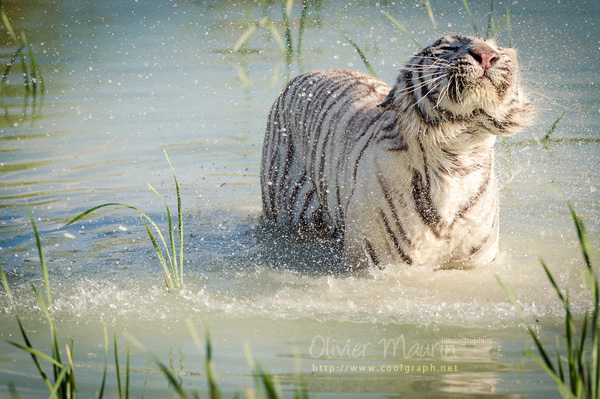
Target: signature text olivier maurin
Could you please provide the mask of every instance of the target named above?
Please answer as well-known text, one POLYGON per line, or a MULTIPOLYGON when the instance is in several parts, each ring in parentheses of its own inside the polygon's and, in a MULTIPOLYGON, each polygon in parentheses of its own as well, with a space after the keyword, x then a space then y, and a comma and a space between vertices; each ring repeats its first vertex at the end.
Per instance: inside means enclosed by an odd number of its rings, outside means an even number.
POLYGON ((354 358, 365 357, 368 348, 374 349, 381 346, 382 354, 383 358, 392 358, 401 357, 405 359, 416 358, 430 358, 439 356, 445 358, 455 355, 455 344, 490 344, 492 340, 479 338, 475 339, 456 339, 442 338, 439 342, 433 343, 411 343, 406 341, 403 335, 389 339, 383 338, 379 340, 376 346, 369 342, 365 343, 358 342, 354 343, 347 339, 344 343, 339 343, 334 339, 317 335, 312 340, 309 350, 309 354, 314 358, 354 358))

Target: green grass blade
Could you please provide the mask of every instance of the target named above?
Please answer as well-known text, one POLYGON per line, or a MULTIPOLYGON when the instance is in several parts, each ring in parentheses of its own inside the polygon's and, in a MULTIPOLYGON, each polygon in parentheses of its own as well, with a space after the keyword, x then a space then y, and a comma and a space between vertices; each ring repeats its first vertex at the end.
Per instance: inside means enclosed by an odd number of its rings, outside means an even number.
POLYGON ((473 27, 475 35, 478 36, 478 30, 473 16, 470 10, 467 0, 462 0, 463 5, 469 16, 471 20, 473 27))
POLYGON ((528 331, 534 342, 537 348, 545 365, 544 369, 550 370, 554 376, 558 377, 558 375, 548 355, 548 354, 543 345, 531 327, 528 327, 528 331))
POLYGON ((156 231, 166 251, 169 252, 169 250, 165 239, 157 225, 150 217, 140 210, 135 207, 121 203, 107 203, 89 209, 77 216, 65 225, 68 226, 80 220, 89 214, 104 207, 113 206, 125 207, 133 210, 142 216, 142 221, 157 253, 163 267, 163 270, 167 272, 167 276, 165 276, 164 275, 168 290, 173 285, 171 281, 167 284, 167 278, 171 280, 170 272, 169 271, 162 253, 155 240, 150 230, 144 221, 145 218, 156 231))
POLYGON ((15 44, 19 44, 19 41, 17 36, 14 30, 13 29, 5 10, 2 2, 0 0, 0 16, 4 24, 12 39, 15 44))
POLYGON ((16 305, 12 296, 12 294, 5 274, 0 264, 0 277, 2 281, 5 291, 6 292, 12 307, 16 314, 16 305))
POLYGON ((509 300, 514 307, 522 313, 525 312, 523 308, 518 302, 514 296, 512 292, 496 274, 495 277, 497 281, 506 294, 509 299, 509 300))
POLYGON ((508 46, 510 48, 514 47, 513 46, 512 33, 510 21, 510 14, 509 9, 507 6, 506 13, 506 20, 508 36, 509 41, 508 46))
POLYGON ((584 261, 588 270, 592 270, 592 265, 594 262, 594 257, 590 240, 585 227, 583 223, 576 213, 574 209, 571 204, 567 202, 568 207, 576 228, 577 235, 579 243, 581 248, 584 261))
MULTIPOLYGON (((577 365, 578 369, 577 371, 580 376, 589 377, 586 373, 585 366, 586 339, 588 334, 588 313, 586 312, 584 316, 584 319, 581 331, 581 335, 578 348, 576 352, 577 356, 577 365)), ((586 377, 583 382, 585 386, 585 384, 590 383, 586 377)))
POLYGON ((53 318, 44 301, 42 297, 39 293, 35 287, 35 286, 31 285, 31 287, 38 302, 47 319, 49 323, 51 328, 53 327, 53 318))
POLYGON ((548 367, 546 362, 539 356, 531 351, 527 350, 525 353, 538 364, 538 366, 544 370, 554 381, 562 395, 564 397, 575 399, 579 399, 572 396, 568 386, 566 385, 565 381, 561 380, 559 376, 555 372, 554 370, 548 367))
POLYGON ((413 42, 417 45, 418 48, 422 50, 424 48, 409 31, 401 24, 394 18, 391 15, 384 11, 381 12, 395 25, 404 33, 408 34, 411 38, 413 42))
POLYGON ((206 329, 205 338, 206 344, 205 367, 206 372, 207 376, 207 381, 209 386, 210 398, 213 399, 222 399, 223 397, 220 391, 216 382, 214 370, 213 358, 212 353, 212 345, 209 331, 206 329))
POLYGON ((308 0, 302 0, 302 7, 300 20, 298 32, 297 49, 297 57, 300 59, 302 56, 302 43, 304 35, 306 20, 307 19, 309 3, 308 0))
POLYGON ((40 260, 40 263, 42 270, 46 292, 47 298, 47 303, 48 307, 52 307, 52 300, 51 296, 49 280, 48 276, 47 269, 44 257, 40 237, 32 214, 30 211, 30 218, 32 225, 36 241, 36 243, 40 260))
POLYGON ((23 44, 27 46, 28 52, 28 56, 30 60, 31 82, 32 92, 35 97, 38 92, 38 69, 37 65, 31 45, 27 41, 26 37, 25 32, 21 32, 21 40, 23 44))
POLYGON ((494 0, 491 0, 490 5, 490 10, 488 16, 488 22, 487 26, 486 39, 489 39, 492 32, 493 32, 494 26, 493 16, 494 6, 494 0))
MULTIPOLYGON (((26 347, 32 348, 31 343, 27 335, 18 313, 7 279, 5 273, 0 265, 0 276, 6 292, 14 312, 21 334, 22 335, 26 345, 26 347)), ((52 389, 52 385, 45 372, 41 364, 35 354, 30 353, 35 364, 42 379, 50 391, 52 389)))
POLYGON ((165 260, 159 247, 152 233, 146 223, 142 220, 143 223, 149 237, 158 257, 162 267, 163 276, 168 290, 173 286, 172 278, 165 260))
POLYGON ((437 26, 437 25, 433 12, 432 8, 430 4, 429 0, 425 0, 425 5, 427 13, 432 23, 433 27, 433 28, 436 32, 438 31, 437 26))
POLYGON ((504 15, 499 22, 497 26, 495 26, 493 30, 492 37, 494 39, 496 38, 502 26, 506 19, 506 15, 504 15))
POLYGON ((557 348, 556 352, 557 358, 557 363, 556 361, 558 371, 558 375, 557 375, 561 381, 565 381, 565 377, 564 370, 562 363, 560 351, 560 347, 558 337, 556 339, 556 348, 557 348))
POLYGON ((7 384, 7 388, 8 386, 9 393, 12 399, 20 399, 20 397, 14 384, 12 381, 8 381, 7 384))
POLYGON ((55 382, 54 388, 53 389, 50 393, 50 397, 68 397, 66 396, 66 392, 60 390, 64 389, 63 382, 64 381, 66 381, 67 373, 69 372, 69 368, 68 366, 64 366, 60 371, 57 376, 55 382))
MULTIPOLYGON (((596 398, 600 397, 600 341, 598 335, 598 328, 596 328, 597 324, 592 323, 593 336, 592 343, 592 362, 590 366, 591 369, 589 374, 591 377, 592 393, 591 397, 596 398)), ((597 313, 598 308, 595 308, 595 312, 597 313)))
POLYGON ((286 0, 286 4, 283 12, 284 26, 285 32, 286 54, 289 59, 293 56, 293 44, 291 30, 291 23, 290 19, 294 1, 292 0, 286 0))
POLYGON ((118 345, 116 333, 114 331, 113 338, 114 353, 115 361, 116 375, 118 392, 119 398, 122 399, 123 397, 122 384, 120 370, 120 366, 118 352, 118 345))
POLYGON ((238 52, 241 48, 249 39, 257 29, 257 25, 253 24, 248 28, 243 33, 238 40, 234 46, 232 50, 232 52, 238 52))
POLYGON ((179 186, 177 179, 174 174, 174 178, 176 189, 177 198, 178 216, 178 222, 179 244, 179 264, 180 266, 179 283, 182 287, 184 280, 183 265, 183 251, 184 253, 183 246, 183 219, 182 204, 179 186))
MULTIPOLYGON (((32 289, 38 301, 38 302, 46 316, 49 324, 50 330, 50 338, 53 345, 52 348, 52 356, 58 363, 62 365, 62 361, 58 341, 55 324, 52 315, 48 309, 37 289, 32 285, 32 289)), ((60 371, 60 367, 53 365, 54 378, 56 380, 60 371)))
POLYGON ((76 394, 77 388, 75 374, 75 368, 73 358, 73 354, 74 342, 71 338, 70 345, 66 345, 66 352, 70 367, 68 367, 70 372, 68 374, 69 380, 68 378, 67 385, 66 390, 71 393, 71 397, 75 397, 75 392, 76 394))
POLYGON ((39 358, 47 361, 53 365, 62 368, 64 367, 62 363, 59 362, 54 358, 38 350, 37 350, 30 346, 21 344, 11 341, 6 340, 8 343, 33 355, 39 358))
POLYGON ((256 367, 257 367, 256 371, 260 377, 262 381, 268 399, 281 399, 282 397, 281 391, 279 385, 274 377, 263 370, 261 366, 257 363, 256 367))
POLYGON ((557 126, 563 117, 565 113, 564 110, 563 112, 554 122, 550 128, 542 139, 542 141, 546 141, 546 140, 550 139, 550 137, 554 132, 557 126))
POLYGON ((24 86, 26 94, 26 96, 30 94, 31 92, 31 88, 27 63, 24 55, 22 51, 19 55, 20 61, 21 61, 22 73, 24 81, 24 86))
POLYGON ((173 174, 174 181, 176 189, 177 200, 178 218, 179 245, 179 262, 180 268, 179 283, 182 287, 183 283, 183 220, 182 203, 179 184, 172 164, 165 149, 164 149, 164 153, 171 169, 173 174))
MULTIPOLYGON (((52 350, 54 359, 56 359, 59 364, 62 364, 62 361, 58 341, 55 324, 52 315, 48 309, 37 289, 32 285, 32 289, 41 307, 47 318, 49 324, 51 336, 51 341, 53 344, 52 350)), ((54 370, 55 380, 59 371, 55 365, 54 370)))
POLYGON ((125 399, 129 399, 130 393, 130 346, 131 345, 127 344, 126 355, 126 371, 125 392, 125 399))
POLYGON ((564 295, 562 293, 555 280, 553 276, 549 270, 545 262, 541 259, 539 259, 540 262, 545 272, 547 277, 558 296, 564 306, 566 306, 566 299, 564 295))
POLYGON ((285 54, 286 52, 286 45, 284 41, 272 20, 269 18, 266 22, 267 27, 268 27, 277 43, 281 51, 285 54))
POLYGON ((108 335, 107 326, 108 325, 104 324, 104 339, 105 347, 104 368, 103 375, 101 384, 99 392, 98 399, 103 399, 106 383, 107 372, 108 366, 108 335))
POLYGON ((137 209, 131 206, 125 204, 119 203, 106 203, 89 209, 80 214, 74 218, 65 225, 65 227, 70 225, 78 221, 86 216, 91 213, 97 210, 105 207, 114 206, 124 207, 132 209, 136 211, 138 211, 137 209))
MULTIPOLYGON (((206 329, 205 334, 206 347, 205 345, 205 356, 204 363, 207 380, 207 384, 209 388, 209 399, 223 399, 223 396, 219 389, 215 378, 212 354, 212 345, 209 331, 206 329)), ((202 344, 196 329, 191 320, 187 320, 188 328, 191 336, 196 347, 201 354, 202 351, 202 344)))
POLYGON ((262 384, 261 380, 259 376, 256 372, 257 367, 253 356, 251 350, 249 343, 244 343, 244 351, 246 358, 247 362, 251 369, 254 383, 255 390, 257 394, 256 397, 261 398, 265 398, 266 396, 262 384))
POLYGON ((4 72, 0 81, 0 95, 1 95, 4 88, 13 65, 15 64, 16 60, 24 49, 25 45, 21 45, 18 49, 12 56, 4 71, 4 72))
POLYGON ((150 352, 132 335, 125 330, 124 334, 129 341, 135 346, 142 351, 146 352, 152 361, 156 364, 163 374, 171 384, 174 388, 179 397, 183 399, 187 399, 188 397, 187 393, 184 391, 182 386, 178 379, 174 374, 157 356, 150 352))
POLYGON ((168 205, 162 196, 154 189, 152 185, 148 184, 150 188, 163 202, 167 211, 167 215, 169 230, 170 246, 173 253, 172 257, 168 248, 165 248, 169 262, 171 273, 176 282, 178 281, 177 256, 176 249, 174 243, 174 234, 170 209, 168 205))
POLYGON ((375 71, 372 67, 368 60, 363 52, 354 41, 351 40, 348 36, 344 35, 344 37, 355 49, 359 55, 363 62, 365 66, 373 77, 377 78, 377 75, 375 71))

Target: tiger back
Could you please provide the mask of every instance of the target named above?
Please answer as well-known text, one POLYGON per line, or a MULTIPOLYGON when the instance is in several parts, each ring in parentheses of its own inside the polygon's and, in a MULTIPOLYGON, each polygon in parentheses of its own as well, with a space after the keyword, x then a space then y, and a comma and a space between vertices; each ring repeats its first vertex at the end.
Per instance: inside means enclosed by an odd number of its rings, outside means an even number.
MULTIPOLYGON (((280 224, 296 225, 313 230, 327 230, 330 235, 343 235, 346 203, 353 188, 357 164, 365 148, 374 136, 392 125, 391 121, 384 118, 382 110, 378 106, 392 90, 389 85, 362 73, 345 70, 330 69, 307 72, 297 77, 290 82, 272 107, 267 124, 261 167, 261 185, 263 189, 263 211, 267 220, 280 224)), ((387 113, 388 119, 393 118, 392 113, 387 113)))

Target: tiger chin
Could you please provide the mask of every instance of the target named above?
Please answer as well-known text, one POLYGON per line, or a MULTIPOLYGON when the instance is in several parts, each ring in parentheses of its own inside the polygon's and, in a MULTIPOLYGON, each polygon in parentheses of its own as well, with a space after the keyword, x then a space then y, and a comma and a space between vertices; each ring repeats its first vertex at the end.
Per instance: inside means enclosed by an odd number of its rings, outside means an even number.
POLYGON ((527 126, 531 118, 532 106, 520 87, 516 51, 498 47, 494 41, 458 35, 443 37, 411 58, 401 70, 394 87, 359 72, 329 69, 310 71, 292 79, 272 106, 267 123, 261 166, 261 183, 264 218, 267 223, 292 226, 328 234, 342 240, 348 267, 357 268, 372 265, 382 267, 389 264, 418 265, 435 269, 470 268, 491 263, 496 258, 498 250, 499 207, 497 183, 494 171, 494 144, 497 136, 511 136, 527 126))

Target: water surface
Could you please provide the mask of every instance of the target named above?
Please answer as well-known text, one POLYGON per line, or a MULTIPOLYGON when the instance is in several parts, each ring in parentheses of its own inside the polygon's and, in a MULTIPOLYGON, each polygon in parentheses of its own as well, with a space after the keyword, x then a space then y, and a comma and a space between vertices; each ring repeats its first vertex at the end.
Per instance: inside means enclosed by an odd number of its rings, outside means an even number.
MULTIPOLYGON (((259 163, 265 122, 271 104, 291 76, 313 68, 348 68, 367 72, 360 58, 343 37, 345 33, 362 48, 382 80, 392 83, 399 67, 418 47, 380 14, 383 9, 404 24, 421 44, 431 43, 437 35, 422 5, 416 2, 324 1, 310 7, 301 62, 294 58, 290 67, 268 28, 257 30, 241 55, 229 52, 246 28, 263 16, 262 8, 255 2, 145 1, 36 1, 7 1, 5 5, 16 29, 26 31, 44 75, 47 94, 24 104, 17 74, 10 74, 0 125, 0 260, 16 297, 20 313, 36 347, 49 351, 47 327, 29 285, 43 286, 28 211, 33 214, 41 234, 49 268, 60 339, 74 338, 80 396, 92 397, 99 388, 104 360, 103 325, 118 335, 121 349, 125 348, 124 330, 132 334, 180 374, 185 386, 206 390, 202 358, 188 333, 187 320, 212 333, 219 384, 228 395, 253 383, 242 347, 249 343, 256 358, 281 380, 285 392, 289 394, 296 369, 305 375, 310 390, 322 397, 385 397, 405 391, 415 398, 558 397, 552 381, 530 361, 521 366, 522 351, 534 348, 523 326, 532 322, 550 347, 561 332, 561 309, 537 259, 545 258, 561 286, 569 287, 574 308, 580 316, 588 303, 580 279, 581 258, 572 223, 562 200, 538 183, 547 181, 571 201, 586 223, 595 249, 600 248, 600 168, 600 107, 598 58, 600 5, 593 1, 563 1, 550 6, 532 0, 509 3, 512 42, 519 51, 523 80, 537 107, 534 125, 497 148, 497 171, 501 181, 501 257, 492 265, 468 271, 432 271, 420 268, 392 267, 355 274, 336 273, 340 246, 332 240, 307 240, 288 231, 266 230, 260 227, 259 163), (163 202, 146 186, 150 182, 175 210, 175 186, 163 150, 167 150, 179 180, 184 209, 185 287, 173 293, 166 293, 155 254, 137 214, 129 210, 105 209, 67 228, 65 224, 81 211, 106 202, 122 202, 141 208, 163 226, 167 225, 163 202), (511 288, 525 309, 524 315, 513 308, 496 280, 497 275, 511 288), (564 113, 549 145, 539 143, 554 121, 564 113)), ((28 355, 9 345, 5 339, 21 341, 7 294, 1 290, 0 303, 0 397, 10 397, 5 383, 14 381, 22 397, 39 397, 45 389, 28 355)), ((132 349, 133 391, 136 397, 172 397, 167 384, 142 352, 132 349)), ((460 1, 432 1, 438 32, 472 34, 473 26, 460 1)), ((485 34, 489 5, 470 4, 481 34, 485 34)), ((281 7, 271 4, 264 9, 283 33, 281 7)), ((1 53, 6 62, 15 50, 4 32, 1 53)), ((293 36, 297 37, 300 9, 296 4, 292 17, 293 36)), ((495 21, 499 21, 508 4, 496 3, 495 21)), ((500 31, 499 44, 509 45, 506 24, 500 31)), ((108 374, 111 393, 117 388, 114 375, 108 374)))

